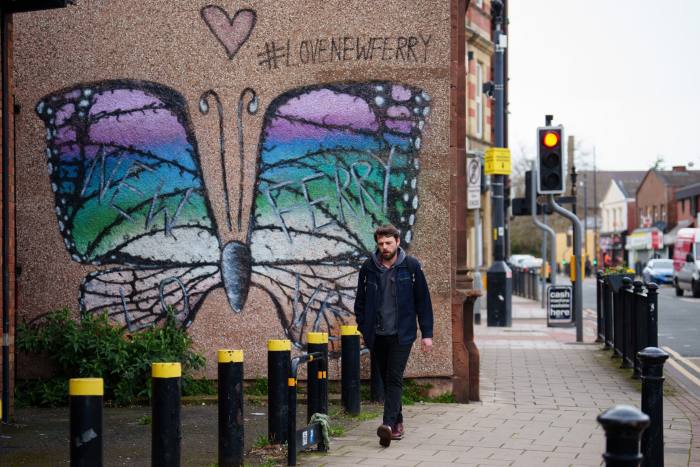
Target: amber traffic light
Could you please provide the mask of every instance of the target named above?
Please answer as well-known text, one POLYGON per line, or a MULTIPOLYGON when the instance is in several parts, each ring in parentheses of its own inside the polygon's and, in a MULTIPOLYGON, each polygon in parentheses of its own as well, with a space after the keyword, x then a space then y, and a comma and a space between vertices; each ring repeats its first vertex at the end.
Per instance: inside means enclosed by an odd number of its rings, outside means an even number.
POLYGON ((563 129, 560 125, 556 127, 541 127, 537 129, 538 138, 538 194, 562 194, 564 190, 565 171, 564 166, 562 136, 563 129))

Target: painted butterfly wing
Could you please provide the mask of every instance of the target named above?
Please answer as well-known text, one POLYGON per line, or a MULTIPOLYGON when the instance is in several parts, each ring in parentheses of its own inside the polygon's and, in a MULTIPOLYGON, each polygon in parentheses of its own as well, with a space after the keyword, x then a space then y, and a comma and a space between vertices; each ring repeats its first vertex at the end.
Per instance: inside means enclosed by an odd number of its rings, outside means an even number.
POLYGON ((80 288, 80 303, 81 313, 107 313, 112 320, 132 331, 153 325, 167 316, 167 312, 171 307, 176 321, 184 326, 189 326, 209 291, 220 285, 221 280, 218 267, 213 265, 207 266, 187 266, 167 269, 163 268, 150 269, 117 268, 91 273, 85 278, 80 288))
POLYGON ((418 157, 425 120, 430 113, 429 96, 419 89, 389 82, 358 83, 306 87, 283 94, 271 103, 265 115, 250 235, 250 245, 253 262, 253 279, 273 296, 290 337, 300 346, 305 332, 311 330, 327 330, 336 335, 338 325, 355 320, 352 313, 356 273, 362 261, 374 248, 373 231, 379 224, 392 223, 401 229, 403 246, 410 246, 418 207, 417 182, 420 166, 418 157))
POLYGON ((207 200, 195 141, 183 97, 171 89, 157 84, 138 81, 107 81, 80 86, 48 95, 37 104, 36 111, 46 125, 47 157, 59 228, 72 259, 83 264, 117 264, 123 267, 91 273, 84 281, 80 290, 80 308, 85 313, 106 311, 117 321, 132 329, 151 324, 164 318, 166 306, 179 304, 177 319, 184 324, 191 322, 206 292, 220 283, 218 268, 220 252, 215 223, 207 200))
POLYGON ((219 248, 213 216, 206 197, 196 145, 183 97, 171 89, 157 84, 138 81, 108 81, 85 85, 46 96, 36 106, 37 113, 46 125, 47 157, 59 228, 73 260, 85 264, 119 264, 139 266, 165 266, 218 262, 219 248))

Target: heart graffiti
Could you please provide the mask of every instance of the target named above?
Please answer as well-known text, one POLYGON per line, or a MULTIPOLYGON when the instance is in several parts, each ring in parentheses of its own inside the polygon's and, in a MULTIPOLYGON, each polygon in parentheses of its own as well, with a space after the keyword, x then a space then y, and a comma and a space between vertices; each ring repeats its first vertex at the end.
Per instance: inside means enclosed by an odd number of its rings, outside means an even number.
POLYGON ((256 11, 249 9, 239 9, 231 18, 224 9, 216 5, 209 5, 202 8, 200 12, 202 18, 211 31, 217 39, 224 47, 227 53, 229 59, 232 59, 250 36, 256 23, 256 11))

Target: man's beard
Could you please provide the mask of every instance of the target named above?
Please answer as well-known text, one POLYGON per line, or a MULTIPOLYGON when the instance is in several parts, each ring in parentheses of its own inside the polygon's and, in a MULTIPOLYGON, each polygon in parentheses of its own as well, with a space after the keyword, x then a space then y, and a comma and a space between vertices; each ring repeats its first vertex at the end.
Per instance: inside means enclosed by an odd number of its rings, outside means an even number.
POLYGON ((383 252, 382 255, 383 259, 387 260, 391 260, 392 259, 396 256, 398 249, 395 250, 391 252, 383 252))

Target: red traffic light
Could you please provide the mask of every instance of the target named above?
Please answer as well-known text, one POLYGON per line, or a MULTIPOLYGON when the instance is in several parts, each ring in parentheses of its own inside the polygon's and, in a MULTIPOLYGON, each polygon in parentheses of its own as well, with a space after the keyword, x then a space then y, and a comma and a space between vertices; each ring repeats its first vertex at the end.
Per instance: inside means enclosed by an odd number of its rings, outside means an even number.
POLYGON ((559 143, 560 137, 558 133, 553 131, 548 131, 544 134, 542 142, 544 146, 548 148, 552 148, 554 147, 559 143))

